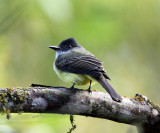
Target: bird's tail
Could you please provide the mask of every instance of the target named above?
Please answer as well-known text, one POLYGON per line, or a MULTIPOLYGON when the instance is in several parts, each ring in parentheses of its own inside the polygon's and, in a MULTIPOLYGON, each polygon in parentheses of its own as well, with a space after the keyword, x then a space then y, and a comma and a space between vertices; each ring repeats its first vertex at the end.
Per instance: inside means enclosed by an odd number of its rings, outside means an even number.
POLYGON ((105 78, 99 78, 101 79, 97 79, 97 80, 102 86, 110 95, 114 101, 121 102, 122 98, 121 97, 113 88, 107 81, 105 78))

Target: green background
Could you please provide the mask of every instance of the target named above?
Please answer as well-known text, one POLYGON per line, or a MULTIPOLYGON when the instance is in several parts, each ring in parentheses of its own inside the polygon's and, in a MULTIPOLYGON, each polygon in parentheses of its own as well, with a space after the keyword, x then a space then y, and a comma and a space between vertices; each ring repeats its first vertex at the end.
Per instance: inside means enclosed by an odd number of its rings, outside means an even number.
MULTIPOLYGON (((70 86, 59 79, 53 70, 54 52, 47 47, 50 45, 58 45, 61 41, 70 37, 74 37, 79 43, 81 45, 94 54, 96 57, 104 62, 104 66, 110 78, 112 86, 123 96, 133 97, 137 93, 145 95, 155 103, 160 104, 159 90, 160 74, 160 0, 101 0, 102 1, 94 0, 34 0, 30 1, 26 0, 0 0, 0 88, 13 87, 27 87, 32 83, 36 83, 57 86, 70 86)), ((5 115, 0 115, 0 133, 33 133, 37 132, 42 133, 66 133, 71 126, 70 124, 68 115, 44 114, 26 114, 11 114, 11 119, 7 120, 5 115)), ((98 133, 96 132, 103 133, 136 133, 136 128, 125 124, 121 124, 106 120, 79 116, 75 116, 75 122, 78 128, 73 132, 78 133, 98 133)), ((99 91, 106 92, 100 85, 96 84, 91 88, 99 91)), ((80 87, 85 89, 88 87, 80 87)))

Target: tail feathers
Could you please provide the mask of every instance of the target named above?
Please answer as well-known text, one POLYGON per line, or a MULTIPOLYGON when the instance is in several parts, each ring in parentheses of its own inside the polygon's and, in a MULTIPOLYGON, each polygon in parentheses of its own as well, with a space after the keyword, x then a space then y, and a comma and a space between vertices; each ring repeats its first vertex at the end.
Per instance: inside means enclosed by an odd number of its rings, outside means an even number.
POLYGON ((121 97, 113 88, 107 81, 105 78, 101 78, 97 80, 102 86, 110 95, 114 101, 121 102, 122 98, 121 97))

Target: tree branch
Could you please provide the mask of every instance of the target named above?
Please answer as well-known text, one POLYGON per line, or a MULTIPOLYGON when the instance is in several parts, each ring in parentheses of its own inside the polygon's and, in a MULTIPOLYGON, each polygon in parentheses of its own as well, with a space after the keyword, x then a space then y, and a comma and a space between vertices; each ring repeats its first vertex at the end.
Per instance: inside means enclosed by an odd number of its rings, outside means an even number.
MULTIPOLYGON (((152 133, 150 132, 146 132, 150 129, 154 129, 160 132, 160 107, 155 105, 151 102, 145 97, 138 95, 133 99, 128 98, 123 96, 121 103, 113 101, 107 93, 105 93, 94 91, 90 93, 87 91, 76 89, 73 90, 62 87, 29 87, 27 88, 12 88, 0 89, 0 109, 1 113, 6 112, 9 116, 9 112, 15 112, 15 113, 23 111, 23 112, 38 113, 51 113, 66 114, 79 115, 88 116, 106 119, 112 120, 117 122, 129 124, 134 125, 141 125, 144 133, 152 133)), ((152 132, 155 133, 157 132, 152 132)))

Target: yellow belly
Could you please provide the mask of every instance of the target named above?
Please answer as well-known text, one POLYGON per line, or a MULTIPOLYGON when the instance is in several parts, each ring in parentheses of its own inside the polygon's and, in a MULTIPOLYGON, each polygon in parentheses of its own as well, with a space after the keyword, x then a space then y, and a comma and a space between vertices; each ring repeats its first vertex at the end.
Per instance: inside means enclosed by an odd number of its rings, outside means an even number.
POLYGON ((68 83, 71 83, 72 84, 76 82, 76 85, 85 85, 89 83, 91 79, 92 81, 95 80, 91 77, 87 75, 77 74, 65 72, 57 69, 55 65, 54 64, 54 69, 56 73, 59 77, 59 78, 68 83))

